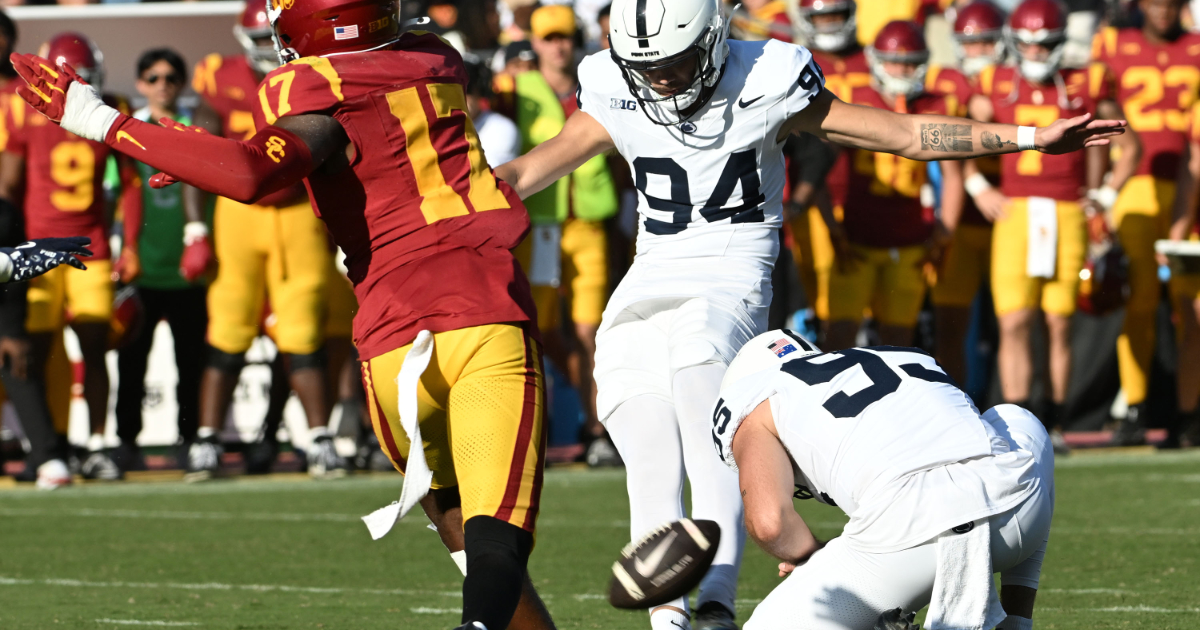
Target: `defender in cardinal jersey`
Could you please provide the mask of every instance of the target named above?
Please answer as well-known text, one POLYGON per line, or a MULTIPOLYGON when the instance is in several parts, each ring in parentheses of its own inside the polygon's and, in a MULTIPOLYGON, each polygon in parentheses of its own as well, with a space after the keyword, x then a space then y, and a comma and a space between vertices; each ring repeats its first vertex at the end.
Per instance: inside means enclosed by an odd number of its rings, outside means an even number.
POLYGON ((712 419, 711 438, 722 460, 739 473, 750 534, 765 551, 780 560, 780 573, 789 577, 760 604, 744 627, 748 630, 840 628, 871 629, 883 613, 899 608, 903 617, 929 605, 929 627, 1029 629, 1053 512, 1053 454, 1047 433, 1035 416, 1018 407, 1004 404, 981 415, 932 357, 912 348, 883 346, 824 353, 792 331, 774 330, 752 339, 729 366, 712 419), (840 536, 822 544, 792 509, 792 487, 796 498, 811 499, 842 510, 850 519, 840 536), (976 608, 960 605, 951 613, 945 606, 971 587, 992 594, 976 608), (1000 572, 1005 593, 1002 609, 992 586, 992 571, 1000 572))

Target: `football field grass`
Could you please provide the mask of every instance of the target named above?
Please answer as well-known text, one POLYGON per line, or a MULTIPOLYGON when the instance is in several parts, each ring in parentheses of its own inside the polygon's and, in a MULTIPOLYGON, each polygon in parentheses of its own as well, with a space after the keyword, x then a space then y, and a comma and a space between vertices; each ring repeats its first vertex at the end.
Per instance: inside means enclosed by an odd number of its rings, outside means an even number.
MULTIPOLYGON (((77 486, 47 494, 21 489, 0 489, 0 629, 170 627, 226 629, 450 629, 457 625, 461 605, 459 573, 420 513, 408 516, 386 539, 372 543, 359 517, 395 499, 401 482, 398 475, 366 475, 323 484, 294 476, 230 480, 190 486, 175 482, 77 486)), ((1161 455, 1077 455, 1061 460, 1057 470, 1057 507, 1036 613, 1037 628, 1195 628, 1200 625, 1200 451, 1161 455)), ((647 629, 645 613, 613 610, 605 599, 609 567, 628 537, 623 471, 553 470, 547 473, 538 541, 529 569, 560 628, 647 629)), ((777 583, 772 561, 750 544, 739 590, 739 620, 744 622, 756 603, 777 583)), ((798 506, 822 538, 838 534, 844 519, 836 509, 805 501, 798 506)))

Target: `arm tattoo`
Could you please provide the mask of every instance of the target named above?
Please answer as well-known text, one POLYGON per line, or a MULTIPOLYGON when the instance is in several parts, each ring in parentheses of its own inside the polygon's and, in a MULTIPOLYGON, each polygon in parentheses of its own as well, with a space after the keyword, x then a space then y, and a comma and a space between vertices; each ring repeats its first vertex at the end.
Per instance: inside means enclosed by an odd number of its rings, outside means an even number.
POLYGON ((1007 146, 1016 146, 1016 143, 1011 141, 1004 141, 996 134, 987 131, 983 131, 981 137, 981 143, 984 148, 993 150, 1000 149, 1007 146))
POLYGON ((934 123, 921 125, 921 139, 922 149, 940 152, 969 152, 973 150, 972 133, 972 127, 968 124, 957 124, 934 123))

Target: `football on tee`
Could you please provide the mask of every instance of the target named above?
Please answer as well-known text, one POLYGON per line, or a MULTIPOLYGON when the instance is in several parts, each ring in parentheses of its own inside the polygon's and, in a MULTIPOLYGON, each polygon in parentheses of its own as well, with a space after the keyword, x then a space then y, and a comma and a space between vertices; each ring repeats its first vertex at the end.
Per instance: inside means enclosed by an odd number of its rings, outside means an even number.
POLYGON ((645 609, 665 604, 685 595, 699 584, 714 559, 721 536, 720 528, 715 521, 682 519, 661 526, 637 541, 629 544, 622 551, 622 556, 613 566, 608 600, 613 607, 626 609, 645 609))

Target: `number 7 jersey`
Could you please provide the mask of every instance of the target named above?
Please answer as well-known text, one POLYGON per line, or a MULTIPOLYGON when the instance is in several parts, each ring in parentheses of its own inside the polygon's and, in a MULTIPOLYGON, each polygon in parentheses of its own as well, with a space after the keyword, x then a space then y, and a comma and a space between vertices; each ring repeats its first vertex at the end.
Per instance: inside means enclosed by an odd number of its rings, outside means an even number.
MULTIPOLYGON (((305 180, 314 209, 343 251, 360 307, 354 323, 354 338, 363 361, 408 344, 420 330, 439 332, 487 324, 528 321, 536 317, 526 279, 511 253, 529 227, 528 215, 514 191, 490 172, 473 125, 465 111, 465 70, 458 52, 433 34, 408 33, 390 47, 375 51, 298 59, 271 72, 258 86, 255 126, 262 130, 284 116, 319 113, 335 118, 345 130, 351 144, 346 156, 334 155, 305 180)), ((293 151, 282 138, 268 138, 268 154, 293 151)))

